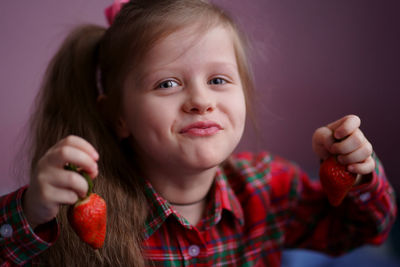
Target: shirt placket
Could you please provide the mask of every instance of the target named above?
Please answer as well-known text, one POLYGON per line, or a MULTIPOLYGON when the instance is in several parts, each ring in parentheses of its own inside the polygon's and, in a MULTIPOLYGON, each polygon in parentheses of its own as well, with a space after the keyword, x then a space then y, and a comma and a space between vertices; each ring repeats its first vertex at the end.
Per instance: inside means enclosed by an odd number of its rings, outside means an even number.
POLYGON ((177 240, 180 248, 180 252, 183 258, 183 266, 207 266, 207 259, 208 257, 207 252, 207 248, 206 243, 197 228, 191 227, 190 229, 186 228, 182 231, 182 235, 177 235, 177 240))

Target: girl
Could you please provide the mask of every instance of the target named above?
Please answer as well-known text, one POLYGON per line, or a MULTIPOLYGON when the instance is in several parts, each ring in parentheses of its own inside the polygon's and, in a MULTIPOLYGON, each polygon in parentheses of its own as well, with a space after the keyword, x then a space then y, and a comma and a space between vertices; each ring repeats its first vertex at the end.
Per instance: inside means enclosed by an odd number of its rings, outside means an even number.
POLYGON ((50 64, 38 100, 37 109, 32 119, 31 179, 29 185, 1 199, 2 214, 0 221, 2 232, 0 251, 2 266, 29 263, 56 266, 280 266, 281 249, 297 247, 319 250, 334 255, 338 255, 363 244, 380 244, 385 240, 395 216, 394 194, 386 179, 379 161, 372 154, 372 147, 359 128, 359 117, 349 115, 316 130, 313 139, 313 147, 318 157, 324 159, 331 155, 337 155, 341 163, 348 165, 349 170, 363 176, 338 208, 331 207, 318 182, 314 182, 296 165, 268 153, 231 155, 242 135, 252 90, 252 81, 246 55, 246 43, 232 20, 220 9, 202 0, 134 0, 124 5, 108 29, 91 25, 79 27, 70 34, 50 64), (67 224, 66 207, 87 193, 88 185, 79 174, 64 169, 66 162, 78 165, 95 178, 95 191, 106 199, 108 210, 108 226, 105 244, 97 253, 79 240, 67 224))

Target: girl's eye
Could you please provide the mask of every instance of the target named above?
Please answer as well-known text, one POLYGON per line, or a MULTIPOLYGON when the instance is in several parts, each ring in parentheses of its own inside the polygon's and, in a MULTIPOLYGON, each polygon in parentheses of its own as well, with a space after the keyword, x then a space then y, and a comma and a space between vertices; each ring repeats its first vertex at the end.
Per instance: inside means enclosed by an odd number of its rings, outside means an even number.
POLYGON ((210 80, 209 83, 209 84, 214 85, 218 85, 227 83, 227 81, 225 79, 221 78, 214 78, 210 80))
POLYGON ((178 86, 180 85, 175 81, 173 80, 168 80, 161 82, 157 87, 157 88, 166 89, 178 86))

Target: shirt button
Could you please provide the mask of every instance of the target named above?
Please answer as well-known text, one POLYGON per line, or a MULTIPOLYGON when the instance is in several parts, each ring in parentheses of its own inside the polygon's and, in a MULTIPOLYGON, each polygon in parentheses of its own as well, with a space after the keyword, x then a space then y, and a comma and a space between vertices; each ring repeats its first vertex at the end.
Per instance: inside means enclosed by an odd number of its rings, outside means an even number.
POLYGON ((359 196, 360 200, 364 202, 368 201, 371 197, 371 194, 369 192, 365 192, 367 193, 364 193, 359 196))
POLYGON ((12 226, 8 224, 5 224, 0 227, 0 235, 4 238, 8 238, 12 236, 13 232, 12 226))
POLYGON ((199 255, 200 251, 200 250, 199 246, 195 245, 191 245, 190 247, 189 245, 188 252, 191 257, 195 257, 199 255))

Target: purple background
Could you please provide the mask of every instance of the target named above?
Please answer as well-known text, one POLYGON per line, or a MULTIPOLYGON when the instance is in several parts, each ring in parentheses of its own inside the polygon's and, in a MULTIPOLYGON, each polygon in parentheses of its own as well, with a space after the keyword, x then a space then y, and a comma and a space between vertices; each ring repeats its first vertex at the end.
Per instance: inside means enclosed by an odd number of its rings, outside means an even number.
MULTIPOLYGON (((371 142, 376 152, 382 160, 389 178, 396 189, 400 191, 399 149, 400 127, 399 123, 400 107, 399 99, 400 77, 400 0, 373 1, 363 0, 330 1, 312 0, 254 0, 250 1, 234 0, 215 0, 228 9, 239 21, 253 43, 252 60, 254 64, 257 94, 256 116, 259 129, 257 134, 249 124, 238 150, 268 150, 297 162, 313 177, 317 176, 319 163, 311 148, 311 137, 315 129, 348 114, 358 114, 362 120, 362 130, 371 142)), ((46 66, 67 33, 75 25, 82 23, 94 23, 106 25, 103 10, 113 0, 57 1, 52 0, 20 1, 0 1, 0 152, 0 195, 12 191, 28 181, 28 176, 14 173, 12 166, 18 168, 22 164, 15 160, 29 115, 46 66)), ((284 266, 298 267, 315 266, 399 266, 392 258, 400 255, 400 224, 393 229, 389 242, 379 248, 364 248, 335 261, 323 255, 300 252, 285 252, 284 266)))
MULTIPOLYGON (((358 0, 336 1, 306 0, 302 1, 261 0, 244 2, 240 0, 215 0, 237 17, 253 43, 253 57, 257 94, 256 112, 259 131, 257 135, 249 125, 239 149, 261 150, 266 149, 299 163, 312 176, 317 176, 318 160, 311 150, 311 137, 314 130, 319 127, 350 113, 359 115, 362 120, 362 129, 373 145, 376 152, 382 159, 391 182, 400 189, 400 172, 398 167, 400 126, 399 125, 400 105, 398 100, 400 83, 400 0, 372 1, 358 0)), ((31 108, 47 63, 67 33, 74 25, 87 22, 106 25, 102 10, 113 1, 109 0, 64 1, 39 0, 35 1, 0 1, 0 82, 0 152, 0 195, 20 187, 20 178, 15 177, 11 169, 31 108)))

